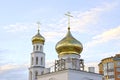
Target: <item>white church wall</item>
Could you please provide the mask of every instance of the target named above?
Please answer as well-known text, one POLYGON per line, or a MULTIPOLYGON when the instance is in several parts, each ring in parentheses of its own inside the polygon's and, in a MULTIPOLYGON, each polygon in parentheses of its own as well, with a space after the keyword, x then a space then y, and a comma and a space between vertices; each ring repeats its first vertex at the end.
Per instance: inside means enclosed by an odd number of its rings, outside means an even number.
POLYGON ((91 73, 82 71, 70 70, 63 70, 65 71, 60 71, 52 73, 39 76, 38 75, 38 80, 102 80, 102 75, 97 74, 95 73, 91 73))
POLYGON ((78 71, 70 70, 68 74, 69 75, 68 79, 69 78, 68 80, 102 80, 102 75, 100 75, 95 73, 91 73, 82 71, 78 71))
POLYGON ((64 59, 71 58, 75 58, 79 59, 80 57, 80 55, 72 54, 66 54, 68 55, 60 56, 59 55, 59 59, 64 59))
MULTIPOLYGON (((34 59, 33 60, 33 65, 30 66, 45 66, 45 54, 43 53, 32 53, 31 56, 31 60, 32 60, 32 56, 34 59), (36 64, 36 59, 35 58, 38 57, 38 64, 36 64), (41 58, 43 58, 42 65, 41 62, 41 58)), ((32 61, 31 61, 31 62, 32 62, 32 61)))
POLYGON ((68 80, 68 73, 65 71, 60 71, 52 73, 39 76, 38 75, 38 80, 68 80))

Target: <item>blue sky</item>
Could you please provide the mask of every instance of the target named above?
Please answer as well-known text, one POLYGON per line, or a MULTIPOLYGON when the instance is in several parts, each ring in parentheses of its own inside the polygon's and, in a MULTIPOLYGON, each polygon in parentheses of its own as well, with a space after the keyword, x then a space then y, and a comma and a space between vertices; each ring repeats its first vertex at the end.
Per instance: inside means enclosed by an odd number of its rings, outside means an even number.
POLYGON ((50 0, 52 1, 46 0, 19 0, 21 1, 13 0, 3 0, 5 1, 0 1, 0 45, 1 43, 0 50, 0 80, 27 80, 28 78, 28 69, 30 61, 30 54, 32 51, 32 46, 31 39, 37 32, 37 26, 36 22, 39 21, 41 22, 40 31, 40 33, 44 36, 46 40, 45 44, 44 51, 46 54, 46 58, 47 66, 51 65, 52 62, 56 59, 57 59, 57 54, 55 50, 55 46, 57 42, 61 40, 66 34, 67 30, 67 18, 64 14, 68 11, 74 16, 71 20, 71 31, 73 36, 82 43, 84 48, 82 53, 81 54, 81 58, 83 58, 87 67, 90 66, 97 66, 97 65, 100 61, 102 59, 106 57, 113 56, 116 54, 120 53, 120 22, 119 24, 120 18, 120 1, 118 0, 83 0, 85 1, 80 0, 76 0, 72 1, 68 0, 50 0))

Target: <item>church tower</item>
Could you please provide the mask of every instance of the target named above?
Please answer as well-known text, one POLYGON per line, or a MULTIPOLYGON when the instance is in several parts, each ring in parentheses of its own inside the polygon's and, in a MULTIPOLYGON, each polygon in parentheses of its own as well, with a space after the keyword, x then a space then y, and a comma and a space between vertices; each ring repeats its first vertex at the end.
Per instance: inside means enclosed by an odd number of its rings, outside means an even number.
POLYGON ((43 72, 45 68, 45 53, 43 52, 45 39, 40 33, 39 27, 40 25, 40 23, 38 23, 38 31, 36 35, 32 37, 33 52, 31 54, 31 64, 29 70, 29 80, 37 80, 37 75, 39 75, 43 74, 43 72))

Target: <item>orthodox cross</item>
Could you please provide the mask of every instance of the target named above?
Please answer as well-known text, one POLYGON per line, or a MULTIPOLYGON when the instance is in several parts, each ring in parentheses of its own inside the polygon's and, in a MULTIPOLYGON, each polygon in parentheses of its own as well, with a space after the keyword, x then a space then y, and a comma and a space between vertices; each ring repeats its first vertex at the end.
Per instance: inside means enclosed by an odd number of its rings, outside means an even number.
POLYGON ((70 17, 73 17, 70 12, 68 12, 64 15, 68 16, 68 30, 70 30, 70 17))
POLYGON ((38 26, 38 34, 40 30, 40 22, 37 22, 38 26))

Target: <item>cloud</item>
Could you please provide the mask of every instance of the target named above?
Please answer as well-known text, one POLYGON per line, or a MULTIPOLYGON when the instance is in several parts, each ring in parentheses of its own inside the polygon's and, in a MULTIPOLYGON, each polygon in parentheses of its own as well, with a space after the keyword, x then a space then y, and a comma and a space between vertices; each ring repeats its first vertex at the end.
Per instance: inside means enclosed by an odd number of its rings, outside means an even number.
POLYGON ((82 32, 84 32, 89 31, 87 30, 91 28, 90 24, 91 25, 97 24, 100 19, 101 19, 101 14, 102 16, 105 12, 110 11, 114 8, 115 8, 117 4, 115 3, 105 3, 99 6, 97 6, 88 10, 84 12, 76 11, 73 12, 73 15, 77 15, 75 17, 71 19, 71 26, 73 29, 73 31, 77 31, 81 33, 82 32))
MULTIPOLYGON (((103 13, 113 9, 116 5, 115 3, 107 3, 103 4, 100 6, 95 7, 88 10, 84 12, 79 11, 75 11, 71 12, 74 14, 72 15, 76 15, 72 18, 71 19, 71 27, 72 29, 70 30, 77 32, 84 33, 85 31, 85 33, 89 31, 90 29, 91 31, 91 26, 89 25, 92 25, 97 24, 100 18, 100 17, 103 13)), ((67 30, 67 24, 68 26, 67 18, 65 17, 63 17, 57 21, 55 19, 55 23, 54 20, 52 23, 44 25, 44 26, 48 27, 46 32, 46 29, 44 33, 44 34, 46 38, 50 41, 54 41, 55 40, 57 36, 61 36, 65 34, 67 30)))
MULTIPOLYGON (((99 19, 101 14, 114 8, 117 4, 115 3, 105 3, 99 6, 97 6, 88 10, 84 12, 78 11, 74 11, 72 12, 74 17, 72 18, 71 19, 71 27, 73 31, 84 32, 87 30, 87 26, 94 24, 98 24, 97 23, 99 19)), ((51 29, 53 31, 59 32, 57 31, 64 31, 68 28, 64 27, 67 26, 67 19, 66 17, 62 17, 62 18, 57 21, 57 20, 52 21, 54 22, 50 21, 52 22, 50 23, 43 24, 44 28, 44 30, 42 29, 44 31, 45 31, 47 27, 47 33, 49 29, 51 33, 51 29)), ((37 26, 35 25, 37 24, 33 23, 28 24, 30 23, 17 23, 15 24, 11 24, 4 27, 4 29, 8 31, 9 32, 19 32, 23 31, 22 32, 31 30, 35 28, 37 26)), ((53 37, 57 35, 53 35, 50 37, 54 36, 53 37)), ((46 35, 46 32, 45 33, 46 35)))
POLYGON ((20 65, 12 64, 8 64, 0 66, 0 74, 4 73, 5 72, 13 70, 23 68, 25 68, 29 65, 27 64, 20 65))
POLYGON ((98 44, 102 44, 108 42, 112 40, 116 40, 120 39, 120 26, 118 26, 118 27, 110 29, 106 31, 101 33, 102 34, 97 35, 92 38, 92 41, 89 42, 85 45, 88 47, 96 46, 98 44))
POLYGON ((20 64, 22 65, 18 64, 20 65, 16 64, 8 64, 4 65, 1 65, 0 68, 0 80, 27 80, 28 78, 28 64, 20 64))
POLYGON ((54 32, 50 31, 52 32, 48 31, 50 32, 44 32, 44 36, 45 36, 47 41, 52 41, 53 43, 59 34, 59 37, 65 34, 58 32, 54 32))
POLYGON ((56 60, 47 60, 46 63, 46 67, 50 67, 54 65, 55 61, 56 60))
POLYGON ((29 24, 25 23, 17 23, 15 24, 11 24, 4 27, 4 29, 8 32, 23 32, 31 30, 34 28, 35 28, 36 25, 33 23, 29 24))

